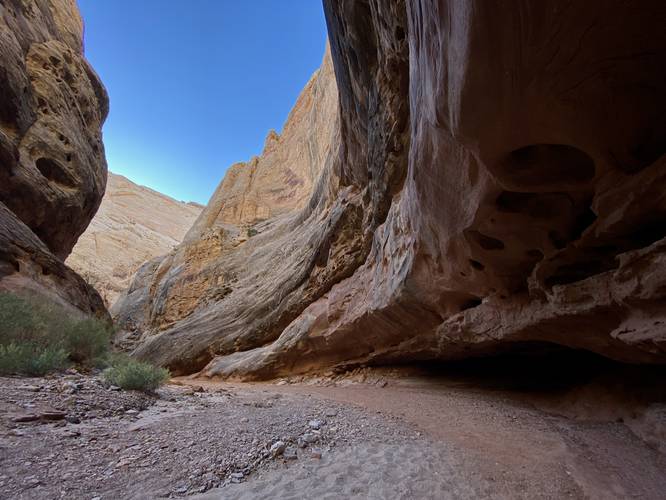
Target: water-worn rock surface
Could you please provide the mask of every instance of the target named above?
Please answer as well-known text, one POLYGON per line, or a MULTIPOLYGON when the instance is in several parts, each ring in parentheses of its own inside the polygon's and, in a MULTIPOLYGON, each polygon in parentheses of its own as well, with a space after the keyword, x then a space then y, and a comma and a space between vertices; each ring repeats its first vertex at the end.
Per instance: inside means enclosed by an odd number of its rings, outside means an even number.
POLYGON ((101 126, 108 112, 108 97, 98 77, 84 57, 82 43, 83 25, 74 0, 7 0, 0 5, 0 290, 37 293, 85 312, 103 316, 107 314, 101 299, 93 289, 62 263, 94 215, 104 194, 107 171, 101 135, 101 126))
POLYGON ((100 293, 108 308, 112 305, 123 290, 129 286, 130 278, 145 261, 169 252, 181 241, 201 212, 202 207, 196 204, 179 201, 145 187, 133 183, 122 176, 109 172, 105 194, 98 211, 83 235, 79 239, 66 262, 100 293))
MULTIPOLYGON (((324 0, 340 109, 312 104, 318 119, 302 129, 294 122, 287 128, 306 142, 321 135, 311 128, 335 122, 335 134, 310 156, 310 171, 319 174, 308 203, 284 214, 241 209, 224 181, 189 241, 176 253, 143 266, 115 313, 137 355, 183 373, 262 379, 334 366, 425 359, 451 359, 504 351, 533 341, 585 349, 622 361, 659 364, 666 361, 664 192, 666 128, 664 2, 646 1, 638 8, 625 2, 589 2, 567 5, 556 2, 425 0, 324 0), (256 225, 252 239, 221 223, 247 215, 269 218, 256 225)), ((247 165, 240 169, 250 177, 254 171, 247 165)), ((326 62, 316 79, 327 74, 326 62)))

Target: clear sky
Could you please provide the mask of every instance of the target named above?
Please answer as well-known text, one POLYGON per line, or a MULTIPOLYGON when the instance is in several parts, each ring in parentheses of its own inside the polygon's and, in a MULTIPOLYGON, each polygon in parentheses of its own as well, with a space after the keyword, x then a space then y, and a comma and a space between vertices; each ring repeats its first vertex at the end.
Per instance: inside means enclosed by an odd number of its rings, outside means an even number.
POLYGON ((320 0, 134 0, 78 0, 85 24, 85 48, 87 57, 101 77, 110 95, 110 113, 104 128, 104 141, 110 170, 180 200, 206 203, 229 165, 260 153, 267 133, 272 128, 280 131, 300 91, 322 61, 327 31, 320 0))

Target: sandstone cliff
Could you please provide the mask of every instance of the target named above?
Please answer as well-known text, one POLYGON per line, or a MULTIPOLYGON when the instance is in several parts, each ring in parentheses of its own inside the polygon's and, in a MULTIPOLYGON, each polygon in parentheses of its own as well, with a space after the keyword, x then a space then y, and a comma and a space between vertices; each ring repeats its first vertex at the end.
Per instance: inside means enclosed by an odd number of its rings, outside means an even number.
POLYGON ((86 231, 79 239, 66 262, 100 293, 108 307, 113 304, 121 292, 127 288, 131 277, 143 263, 153 258, 167 253, 180 243, 202 210, 200 205, 178 201, 145 187, 137 185, 122 176, 109 172, 105 194, 98 211, 86 231))
MULTIPOLYGON (((640 8, 622 1, 574 3, 477 0, 324 0, 339 97, 338 113, 325 108, 336 127, 311 172, 320 172, 306 205, 256 225, 260 234, 244 241, 235 228, 205 223, 216 231, 196 231, 176 253, 143 266, 115 313, 137 345, 135 354, 186 373, 261 378, 338 366, 485 355, 535 343, 585 349, 625 362, 666 363, 665 164, 666 61, 665 4, 658 1, 642 2, 640 8)), ((296 124, 293 129, 307 142, 318 133, 296 124)), ((251 219, 273 215, 259 211, 251 219)))
POLYGON ((106 316, 106 311, 98 294, 62 262, 94 215, 104 194, 107 171, 100 129, 108 111, 108 97, 98 77, 83 56, 82 37, 83 26, 74 0, 6 0, 0 7, 0 290, 37 293, 85 312, 106 316))

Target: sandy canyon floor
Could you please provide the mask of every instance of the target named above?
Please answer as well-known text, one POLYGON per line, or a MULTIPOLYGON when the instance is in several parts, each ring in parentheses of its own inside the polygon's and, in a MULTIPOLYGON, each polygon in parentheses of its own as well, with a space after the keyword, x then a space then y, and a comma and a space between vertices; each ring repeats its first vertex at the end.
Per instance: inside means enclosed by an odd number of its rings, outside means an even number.
POLYGON ((3 378, 0 382, 0 499, 131 499, 181 497, 202 499, 343 498, 411 499, 428 498, 625 498, 662 499, 666 489, 666 405, 661 401, 646 401, 621 381, 572 384, 558 376, 544 386, 545 375, 506 377, 494 372, 471 376, 466 372, 408 374, 395 370, 360 370, 348 374, 264 384, 236 384, 176 379, 152 396, 106 388, 98 377, 72 372, 52 378, 3 378))

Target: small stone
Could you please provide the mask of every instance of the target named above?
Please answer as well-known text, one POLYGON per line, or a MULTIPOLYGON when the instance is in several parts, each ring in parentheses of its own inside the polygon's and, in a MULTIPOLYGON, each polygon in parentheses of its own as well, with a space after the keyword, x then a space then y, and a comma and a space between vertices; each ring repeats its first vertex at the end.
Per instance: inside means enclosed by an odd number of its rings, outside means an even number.
POLYGON ((319 436, 313 433, 308 433, 304 434, 298 438, 298 443, 299 447, 303 448, 307 447, 307 445, 315 443, 319 440, 319 436))
POLYGON ((107 388, 111 391, 121 391, 121 388, 117 386, 113 385, 112 385, 107 388))
POLYGON ((286 447, 283 453, 284 458, 288 460, 294 460, 298 459, 297 450, 295 447, 286 447))
POLYGON ((19 388, 31 392, 38 392, 42 389, 38 386, 32 385, 26 385, 19 388))
POLYGON ((33 414, 23 414, 25 415, 20 415, 16 417, 12 418, 12 422, 19 423, 31 422, 34 421, 39 420, 39 415, 33 414))
POLYGON ((65 419, 66 415, 66 413, 61 411, 57 411, 56 410, 52 411, 47 411, 43 412, 40 414, 40 418, 44 420, 61 420, 65 419))
POLYGON ((40 480, 35 478, 32 478, 25 481, 25 485, 29 488, 33 488, 42 484, 40 480))
POLYGON ((317 459, 321 459, 322 457, 322 450, 318 448, 313 448, 311 451, 311 457, 317 459))
POLYGON ((178 494, 183 494, 187 492, 189 488, 185 485, 181 486, 180 486, 175 489, 174 492, 178 494))
POLYGON ((24 436, 25 434, 24 432, 17 429, 13 429, 9 431, 8 434, 12 436, 19 437, 24 436))
POLYGON ((81 422, 80 418, 76 416, 71 415, 67 415, 65 418, 65 419, 68 423, 75 424, 80 424, 81 422))
POLYGON ((132 416, 140 414, 139 413, 139 411, 135 409, 130 409, 126 411, 125 410, 125 414, 132 416))
POLYGON ((325 415, 330 418, 332 417, 336 417, 337 415, 337 411, 330 409, 328 410, 327 410, 325 415))
POLYGON ((230 476, 232 479, 236 479, 241 480, 244 478, 244 473, 240 472, 233 472, 235 473, 231 473, 230 476))
POLYGON ((63 385, 63 389, 67 391, 67 392, 74 393, 81 389, 83 387, 82 384, 80 384, 70 381, 66 381, 63 385))
POLYGON ((311 429, 315 430, 319 430, 323 424, 320 420, 315 419, 308 421, 308 425, 311 429))
POLYGON ((286 444, 282 441, 277 441, 270 447, 270 451, 273 456, 278 456, 285 452, 286 446, 286 444))

